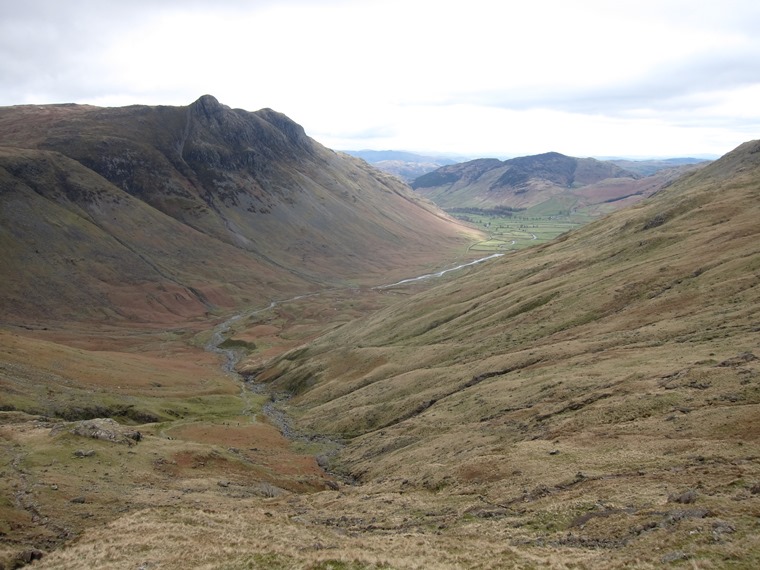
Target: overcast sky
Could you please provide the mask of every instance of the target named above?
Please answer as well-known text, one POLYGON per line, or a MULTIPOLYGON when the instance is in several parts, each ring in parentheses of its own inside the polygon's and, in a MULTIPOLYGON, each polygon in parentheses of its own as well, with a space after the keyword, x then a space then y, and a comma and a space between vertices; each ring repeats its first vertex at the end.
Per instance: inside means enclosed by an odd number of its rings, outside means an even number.
POLYGON ((556 151, 575 156, 674 156, 724 154, 744 141, 760 138, 760 2, 756 0, 500 0, 209 0, 0 0, 0 105, 72 102, 111 106, 134 104, 187 105, 203 94, 212 94, 224 104, 252 111, 268 106, 299 122, 313 138, 334 149, 389 149, 504 157, 556 151))

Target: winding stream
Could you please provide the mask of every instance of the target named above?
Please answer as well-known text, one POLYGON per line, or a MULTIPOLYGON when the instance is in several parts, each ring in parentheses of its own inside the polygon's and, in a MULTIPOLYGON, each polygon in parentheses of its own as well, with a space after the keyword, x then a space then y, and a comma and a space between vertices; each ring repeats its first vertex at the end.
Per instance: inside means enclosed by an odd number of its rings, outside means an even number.
POLYGON ((483 258, 481 258, 476 260, 434 273, 406 279, 391 284, 372 287, 374 289, 385 289, 405 284, 442 276, 447 273, 478 264, 505 255, 501 253, 496 253, 483 258))
MULTIPOLYGON (((214 327, 211 337, 204 347, 206 351, 221 355, 224 359, 222 367, 225 372, 243 382, 242 377, 236 372, 235 368, 243 356, 242 350, 231 348, 224 348, 220 346, 225 340, 233 324, 243 318, 247 318, 270 310, 281 304, 320 295, 321 292, 301 295, 282 300, 273 300, 267 307, 255 309, 236 314, 214 327)), ((455 266, 435 273, 427 274, 412 278, 405 279, 394 283, 372 287, 375 290, 381 290, 429 279, 440 277, 448 273, 478 264, 505 255, 502 253, 495 253, 488 256, 455 266)))
MULTIPOLYGON (((221 346, 228 336, 233 325, 238 321, 273 309, 280 304, 286 303, 323 294, 323 292, 319 292, 297 296, 282 300, 273 300, 267 307, 248 310, 234 315, 214 327, 210 338, 204 346, 204 350, 223 356, 223 361, 221 365, 224 372, 239 384, 241 392, 241 397, 245 405, 243 415, 251 417, 251 421, 255 421, 255 415, 250 397, 252 393, 261 393, 265 387, 247 381, 243 376, 236 371, 236 367, 244 355, 244 350, 233 348, 225 348, 221 346)), ((281 432, 286 438, 291 440, 301 438, 290 426, 286 414, 279 410, 277 406, 284 398, 278 398, 265 404, 262 408, 262 412, 281 432)), ((390 284, 372 287, 375 290, 386 289, 406 284, 443 276, 448 273, 481 263, 505 255, 499 252, 486 257, 462 264, 437 272, 403 280, 390 284)))

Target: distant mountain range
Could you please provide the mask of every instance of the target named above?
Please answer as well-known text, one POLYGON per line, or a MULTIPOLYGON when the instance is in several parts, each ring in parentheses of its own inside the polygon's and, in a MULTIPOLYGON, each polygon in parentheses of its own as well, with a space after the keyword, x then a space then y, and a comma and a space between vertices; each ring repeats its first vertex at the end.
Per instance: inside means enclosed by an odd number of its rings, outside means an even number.
POLYGON ((252 112, 229 108, 207 94, 186 107, 142 106, 103 108, 85 105, 31 105, 0 108, 0 259, 2 320, 45 316, 169 320, 198 315, 210 310, 264 300, 398 268, 408 262, 424 264, 463 244, 462 228, 393 177, 384 174, 357 159, 327 149, 305 135, 303 128, 282 114, 269 109, 252 112))
POLYGON ((390 173, 407 182, 411 182, 417 178, 442 166, 461 162, 462 157, 434 156, 422 155, 404 151, 386 150, 382 151, 368 150, 361 150, 357 151, 342 151, 345 153, 363 160, 382 171, 390 173))
MULTIPOLYGON (((381 170, 395 175, 410 184, 414 185, 417 179, 442 167, 470 162, 474 159, 466 157, 449 155, 424 155, 406 151, 390 150, 379 151, 375 150, 347 150, 342 152, 361 159, 381 170)), ((596 158, 597 161, 614 164, 625 170, 640 176, 649 176, 663 170, 709 162, 710 159, 690 157, 656 159, 596 158)), ((538 157, 560 153, 546 153, 538 157)), ((591 161, 595 159, 589 158, 577 160, 591 161)), ((476 160, 498 160, 492 158, 476 160)), ((520 157, 524 161, 525 157, 520 157)))
POLYGON ((609 161, 625 169, 645 177, 646 176, 652 175, 662 170, 706 163, 712 161, 709 159, 690 157, 682 157, 680 158, 654 159, 632 160, 634 159, 609 159, 609 161))
POLYGON ((649 195, 688 169, 697 166, 695 159, 675 159, 671 161, 602 161, 592 158, 574 158, 555 152, 515 158, 503 161, 491 158, 479 159, 441 167, 417 178, 411 184, 413 188, 443 208, 478 208, 487 209, 500 207, 529 208, 555 200, 559 209, 583 209, 597 213, 620 207, 649 195))

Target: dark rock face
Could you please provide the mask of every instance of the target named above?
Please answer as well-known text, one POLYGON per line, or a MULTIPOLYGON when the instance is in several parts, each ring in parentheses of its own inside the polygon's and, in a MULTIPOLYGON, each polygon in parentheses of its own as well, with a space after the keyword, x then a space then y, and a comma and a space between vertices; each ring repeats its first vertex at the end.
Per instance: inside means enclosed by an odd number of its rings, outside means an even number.
POLYGON ((211 95, 203 95, 190 106, 191 112, 210 121, 215 121, 220 122, 224 113, 224 109, 217 99, 211 95))

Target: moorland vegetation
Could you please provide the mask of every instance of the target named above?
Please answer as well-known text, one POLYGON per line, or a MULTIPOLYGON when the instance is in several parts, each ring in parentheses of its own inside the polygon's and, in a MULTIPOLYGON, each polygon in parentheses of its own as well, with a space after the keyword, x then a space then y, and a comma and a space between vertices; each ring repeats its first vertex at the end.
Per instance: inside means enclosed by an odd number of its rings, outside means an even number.
POLYGON ((188 108, 134 108, 126 120, 114 110, 56 108, 0 110, 3 265, 3 321, 0 333, 0 561, 9 568, 31 562, 35 568, 662 568, 756 568, 760 563, 757 514, 760 497, 760 346, 760 224, 760 141, 748 142, 706 167, 677 176, 648 197, 553 239, 429 281, 377 288, 460 255, 483 234, 462 226, 390 178, 311 143, 288 119, 269 111, 254 117, 204 98, 188 108), (269 212, 240 210, 273 183, 269 212), (92 151, 116 146, 132 161, 128 169, 92 151), (339 244, 326 228, 351 206, 339 244), (123 129, 112 138, 103 121, 114 114, 123 129), (157 167, 172 181, 161 187, 157 167))

